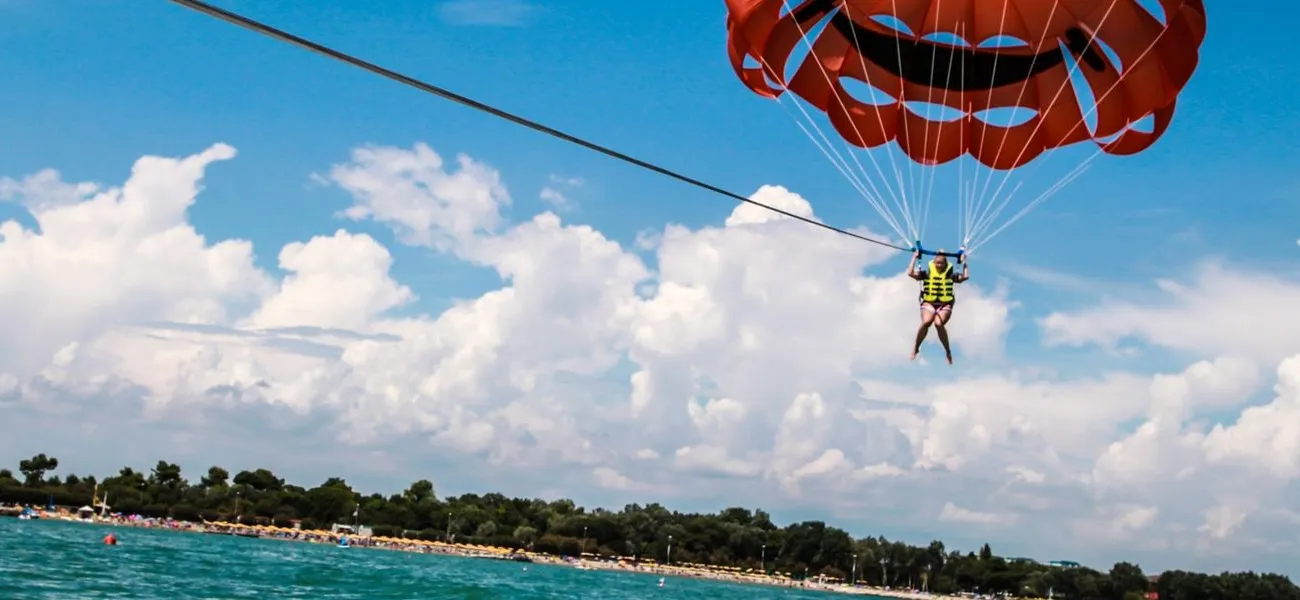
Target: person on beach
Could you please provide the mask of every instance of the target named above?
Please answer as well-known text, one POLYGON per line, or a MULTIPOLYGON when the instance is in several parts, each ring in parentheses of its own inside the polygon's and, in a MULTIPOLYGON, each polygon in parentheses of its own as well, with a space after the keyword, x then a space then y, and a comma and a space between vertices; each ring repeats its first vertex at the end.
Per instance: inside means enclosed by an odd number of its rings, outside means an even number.
POLYGON ((928 264, 928 268, 917 270, 917 263, 921 256, 919 249, 913 255, 908 267, 907 275, 923 284, 920 295, 921 311, 921 323, 916 335, 910 358, 915 360, 932 324, 944 349, 947 362, 951 365, 953 361, 946 324, 950 321, 955 300, 954 285, 969 280, 968 260, 964 256, 958 258, 963 267, 960 272, 955 271, 941 250, 928 264))

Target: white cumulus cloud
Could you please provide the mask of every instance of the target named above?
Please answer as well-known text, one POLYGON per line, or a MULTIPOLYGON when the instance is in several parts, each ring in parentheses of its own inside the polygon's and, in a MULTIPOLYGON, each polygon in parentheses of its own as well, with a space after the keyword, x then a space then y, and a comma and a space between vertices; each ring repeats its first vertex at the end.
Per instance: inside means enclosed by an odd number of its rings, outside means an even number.
MULTIPOLYGON (((959 365, 911 363, 906 356, 917 319, 916 288, 889 253, 741 204, 721 223, 695 228, 666 224, 625 242, 546 210, 513 223, 502 215, 511 202, 505 176, 483 161, 462 156, 451 162, 426 145, 360 148, 316 177, 352 197, 343 217, 387 226, 389 237, 333 228, 261 254, 276 257, 282 275, 258 269, 248 240, 209 240, 189 221, 188 209, 201 199, 205 172, 236 152, 220 143, 189 157, 141 157, 121 185, 66 181, 54 170, 0 179, 0 198, 25 209, 36 226, 0 223, 0 456, 14 462, 25 454, 54 451, 68 465, 155 459, 156 448, 174 448, 189 469, 237 459, 290 474, 359 469, 358 480, 396 487, 436 463, 464 485, 533 494, 561 493, 618 505, 647 495, 701 509, 761 501, 777 511, 824 517, 867 535, 886 522, 893 531, 946 529, 942 537, 1013 544, 1024 552, 1092 560, 1145 559, 1144 566, 1232 568, 1222 561, 1284 560, 1296 523, 1285 509, 1300 489, 1300 331, 1281 319, 1261 328, 1258 315, 1282 315, 1300 300, 1300 283, 1280 276, 1202 264, 1189 282, 1158 282, 1149 300, 1115 301, 1043 318, 1044 343, 1109 349, 1134 340, 1181 363, 1164 371, 1119 370, 1063 377, 1015 365, 1005 346, 1017 304, 1007 283, 980 279, 964 285, 952 331, 959 365), (499 284, 435 312, 392 272, 394 243, 412 246, 494 272, 499 284), (1262 540, 1286 551, 1253 557, 1262 540)), ((789 189, 769 184, 754 198, 814 219, 813 205, 789 189)))

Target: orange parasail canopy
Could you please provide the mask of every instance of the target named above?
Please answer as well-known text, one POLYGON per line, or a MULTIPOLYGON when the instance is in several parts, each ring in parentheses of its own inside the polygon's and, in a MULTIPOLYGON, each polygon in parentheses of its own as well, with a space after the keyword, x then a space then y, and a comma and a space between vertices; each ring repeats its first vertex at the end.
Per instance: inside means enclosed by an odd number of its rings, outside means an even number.
POLYGON ((1010 169, 1024 165, 1048 150, 1090 140, 1110 154, 1134 154, 1151 146, 1169 128, 1178 96, 1193 74, 1207 26, 1203 0, 1145 0, 1163 10, 1148 11, 1139 0, 781 0, 726 0, 729 55, 739 77, 753 92, 775 99, 788 90, 827 115, 837 132, 852 144, 870 149, 894 141, 909 158, 924 164, 944 164, 966 153, 990 168, 1010 169), (979 116, 988 109, 1019 109, 1034 113, 1027 121, 995 126, 979 116), (917 113, 904 103, 941 104, 965 116, 940 122, 917 113), (843 80, 858 80, 891 97, 885 102, 864 101, 847 93, 843 80), (1081 110, 1070 74, 1074 62, 1096 105, 1081 110), (785 75, 794 52, 812 46, 787 82, 785 75), (1150 117, 1154 123, 1150 131, 1140 131, 1131 125, 1150 117), (1095 131, 1090 132, 1084 117, 1096 119, 1095 131))

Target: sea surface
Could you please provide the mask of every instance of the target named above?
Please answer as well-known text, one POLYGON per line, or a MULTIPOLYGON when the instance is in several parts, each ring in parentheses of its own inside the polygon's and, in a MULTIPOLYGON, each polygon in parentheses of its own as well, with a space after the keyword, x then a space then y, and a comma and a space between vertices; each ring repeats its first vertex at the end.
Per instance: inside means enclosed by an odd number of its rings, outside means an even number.
POLYGON ((329 545, 52 521, 27 521, 0 517, 0 600, 132 598, 137 600, 306 598, 311 599, 465 599, 554 600, 591 599, 827 600, 842 596, 822 592, 730 584, 670 577, 660 589, 658 575, 577 570, 573 568, 357 548, 341 549, 329 545), (119 536, 118 546, 103 546, 101 539, 111 530, 119 536))

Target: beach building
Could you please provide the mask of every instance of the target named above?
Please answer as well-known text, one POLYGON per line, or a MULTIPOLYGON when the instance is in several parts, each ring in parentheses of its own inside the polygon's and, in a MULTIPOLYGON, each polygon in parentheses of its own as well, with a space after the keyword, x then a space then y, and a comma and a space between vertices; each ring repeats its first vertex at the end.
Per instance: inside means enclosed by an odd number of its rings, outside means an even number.
POLYGON ((341 524, 335 523, 330 530, 334 535, 346 535, 360 537, 373 537, 373 532, 371 527, 362 525, 355 526, 346 524, 341 524))

